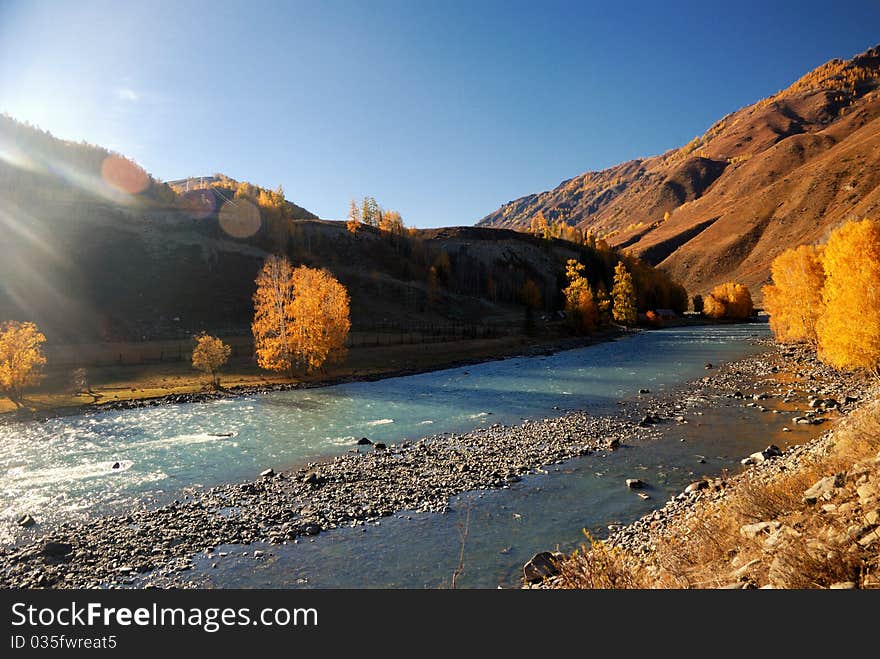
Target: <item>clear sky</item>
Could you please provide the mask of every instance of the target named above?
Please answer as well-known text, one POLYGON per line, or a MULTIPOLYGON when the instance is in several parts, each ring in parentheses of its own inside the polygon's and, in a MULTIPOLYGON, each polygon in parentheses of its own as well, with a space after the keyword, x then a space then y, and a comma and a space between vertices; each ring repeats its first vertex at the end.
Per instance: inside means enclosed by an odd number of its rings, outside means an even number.
POLYGON ((385 207, 399 209, 408 223, 421 227, 472 223, 510 199, 552 187, 581 172, 682 145, 725 114, 782 88, 810 69, 834 57, 847 58, 880 42, 880 1, 651 2, 452 1, 350 2, 120 2, 0 0, 0 110, 65 138, 96 143, 129 155, 162 180, 220 172, 265 186, 283 185, 288 197, 325 218, 343 218, 349 199, 371 194, 385 207))

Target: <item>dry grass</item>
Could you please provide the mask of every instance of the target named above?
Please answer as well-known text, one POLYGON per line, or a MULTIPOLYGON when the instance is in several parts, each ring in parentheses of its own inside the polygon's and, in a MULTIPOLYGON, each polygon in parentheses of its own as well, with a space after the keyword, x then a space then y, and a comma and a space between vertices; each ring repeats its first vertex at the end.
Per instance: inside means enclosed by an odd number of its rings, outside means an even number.
POLYGON ((880 447, 880 399, 848 417, 835 431, 827 450, 794 468, 771 475, 753 472, 736 479, 721 500, 702 500, 694 508, 672 520, 664 533, 656 538, 655 550, 642 558, 596 541, 584 546, 562 565, 562 575, 556 585, 567 588, 715 588, 739 584, 752 587, 763 585, 790 588, 826 588, 841 581, 871 586, 880 583, 880 548, 862 548, 857 541, 866 528, 855 490, 858 483, 880 483, 880 465, 877 458, 880 447), (805 502, 802 494, 820 478, 847 472, 846 485, 836 491, 837 510, 824 511, 821 504, 811 505, 805 502), (742 526, 765 520, 775 525, 755 538, 743 536, 742 526))

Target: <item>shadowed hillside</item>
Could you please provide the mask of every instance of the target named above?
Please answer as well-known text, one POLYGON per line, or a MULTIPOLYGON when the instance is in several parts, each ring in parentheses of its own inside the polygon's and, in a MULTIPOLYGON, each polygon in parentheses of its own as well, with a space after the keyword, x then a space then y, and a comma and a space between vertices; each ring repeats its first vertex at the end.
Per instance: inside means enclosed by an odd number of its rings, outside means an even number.
MULTIPOLYGON (((4 238, 0 245, 0 319, 35 320, 53 343, 186 337, 202 329, 225 334, 248 334, 253 311, 254 278, 268 253, 286 253, 296 263, 328 268, 351 292, 353 330, 395 329, 404 331, 432 324, 477 324, 519 329, 523 314, 520 292, 528 279, 536 284, 545 310, 561 309, 565 260, 576 257, 586 264, 594 285, 601 282, 609 289, 617 255, 605 246, 577 245, 559 240, 545 240, 513 231, 469 227, 389 233, 362 224, 354 234, 341 221, 320 220, 304 208, 286 199, 282 190, 273 191, 220 176, 161 183, 124 158, 95 146, 68 143, 6 117, 0 117, 0 198, 4 199, 0 220, 4 238)), ((639 300, 643 306, 671 306, 660 276, 660 289, 644 287, 639 300)), ((653 277, 648 269, 633 262, 636 276, 653 277)))
POLYGON ((479 225, 525 229, 540 210, 549 221, 564 221, 603 236, 614 246, 624 247, 669 272, 693 293, 705 293, 716 284, 731 279, 744 282, 756 293, 768 281, 770 261, 788 246, 821 240, 831 229, 849 219, 875 215, 880 201, 880 92, 880 50, 872 49, 847 61, 831 60, 775 95, 721 118, 705 134, 679 149, 642 160, 629 161, 602 171, 582 174, 549 191, 516 199, 479 221, 479 225))

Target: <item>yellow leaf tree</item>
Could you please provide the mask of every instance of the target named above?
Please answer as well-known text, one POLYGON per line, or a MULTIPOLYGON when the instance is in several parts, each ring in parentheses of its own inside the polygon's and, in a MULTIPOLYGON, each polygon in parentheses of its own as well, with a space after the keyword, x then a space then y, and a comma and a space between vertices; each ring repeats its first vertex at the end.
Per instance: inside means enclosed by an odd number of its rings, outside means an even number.
POLYGON ((7 397, 18 407, 23 407, 23 393, 26 388, 38 382, 41 377, 41 368, 47 363, 42 351, 42 345, 46 339, 33 322, 8 321, 0 324, 0 392, 7 397))
POLYGON ((566 274, 569 284, 563 291, 566 302, 566 312, 571 326, 578 332, 587 333, 595 331, 598 321, 598 309, 589 283, 584 274, 586 266, 571 258, 566 264, 566 274))
POLYGON ((749 289, 744 285, 732 282, 728 282, 717 286, 703 299, 703 314, 713 318, 744 319, 750 317, 753 311, 753 303, 749 289))
POLYGON ((546 238, 550 238, 550 227, 548 222, 542 211, 538 211, 536 215, 531 218, 530 225, 530 233, 539 237, 546 238))
POLYGON ((252 327, 255 343, 255 351, 259 367, 271 371, 286 372, 291 376, 294 364, 292 339, 293 315, 293 269, 288 259, 280 256, 269 256, 256 279, 257 290, 254 295, 254 318, 252 327))
POLYGON ((616 265, 612 290, 612 297, 613 301, 612 312, 614 320, 625 325, 634 325, 637 320, 636 295, 632 276, 622 261, 616 265))
POLYGON ((214 389, 220 389, 219 371, 226 364, 231 354, 231 347, 218 338, 208 335, 205 331, 194 337, 195 345, 192 356, 192 367, 211 376, 211 384, 214 389))
POLYGON ((815 346, 817 342, 816 323, 823 304, 822 299, 822 292, 825 281, 825 275, 822 263, 822 247, 804 245, 799 247, 786 250, 774 260, 771 268, 773 284, 762 288, 765 309, 770 315, 770 326, 777 341, 784 342, 805 342, 815 346))
POLYGON ((273 256, 268 258, 257 278, 257 290, 254 296, 255 314, 252 326, 258 365, 266 370, 283 371, 291 375, 296 364, 311 371, 321 367, 326 362, 341 359, 345 354, 345 341, 350 329, 350 300, 346 288, 324 269, 314 269, 303 266, 294 269, 285 257, 273 256))
POLYGON ((836 368, 847 369, 865 369, 880 375, 880 223, 868 219, 858 222, 849 222, 832 233, 824 249, 823 264, 826 277, 823 293, 823 309, 817 323, 818 351, 820 359, 836 368))
POLYGON ((316 269, 300 266, 293 271, 293 354, 297 362, 311 371, 322 367, 325 362, 342 360, 346 354, 345 342, 350 330, 350 299, 346 288, 325 269, 316 269))

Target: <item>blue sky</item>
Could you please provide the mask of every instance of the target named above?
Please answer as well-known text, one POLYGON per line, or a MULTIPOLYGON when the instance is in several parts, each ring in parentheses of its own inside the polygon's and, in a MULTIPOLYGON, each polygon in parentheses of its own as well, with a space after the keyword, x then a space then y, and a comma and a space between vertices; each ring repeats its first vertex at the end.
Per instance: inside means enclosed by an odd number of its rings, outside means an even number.
POLYGON ((510 199, 552 187, 576 174, 684 144, 725 114, 788 85, 806 71, 834 57, 849 57, 880 42, 880 3, 876 2, 661 2, 316 2, 89 2, 0 0, 0 110, 66 138, 101 144, 134 158, 155 176, 166 180, 218 171, 270 187, 283 184, 288 197, 326 218, 343 218, 349 198, 372 194, 384 207, 400 209, 407 223, 422 227, 472 223, 510 199))

